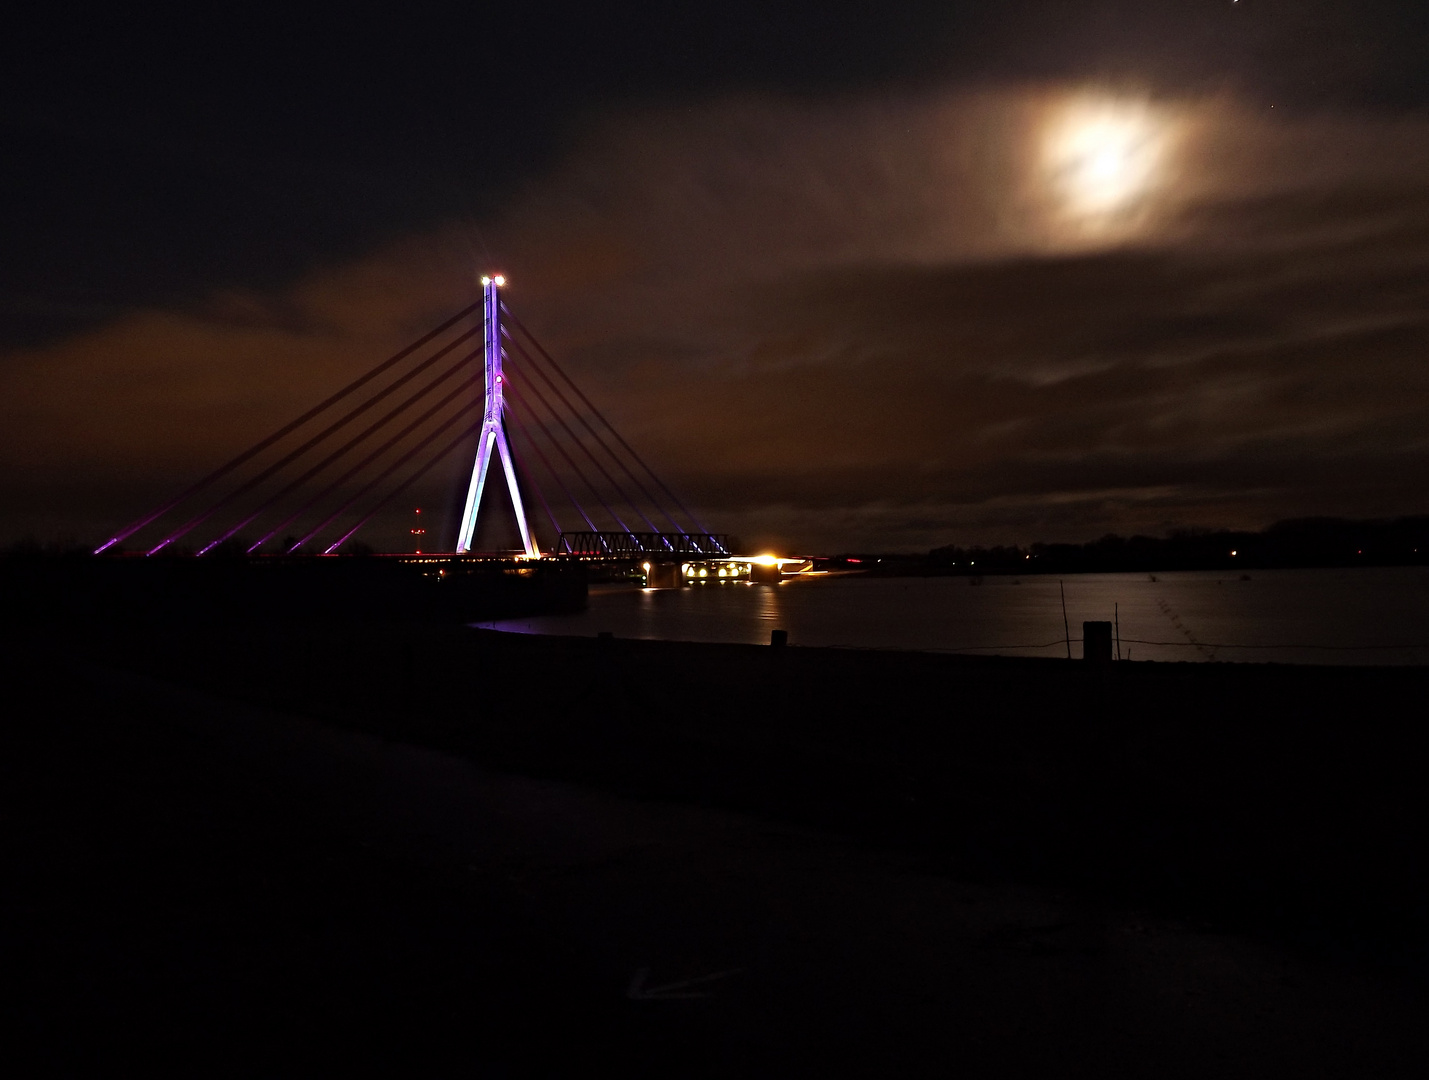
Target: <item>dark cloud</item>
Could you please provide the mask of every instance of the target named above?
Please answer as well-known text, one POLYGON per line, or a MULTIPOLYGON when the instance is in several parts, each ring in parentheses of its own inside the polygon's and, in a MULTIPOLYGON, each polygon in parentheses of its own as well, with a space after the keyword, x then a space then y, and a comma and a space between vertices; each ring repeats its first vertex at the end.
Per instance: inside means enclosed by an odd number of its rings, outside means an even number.
MULTIPOLYGON (((202 69, 222 36, 183 56, 172 38, 133 43, 134 55, 171 57, 174 69, 144 68, 127 88, 113 59, 64 92, 23 95, 4 136, 24 151, 8 205, 24 204, 0 294, 10 347, 0 367, 0 485, 7 533, 95 535, 292 415, 467 299, 475 272, 498 266, 511 274, 510 302, 653 461, 728 531, 805 550, 1058 539, 1190 525, 1252 526, 1307 513, 1394 514, 1428 510, 1429 119, 1406 59, 1422 29, 1412 11, 1387 35, 1375 10, 1246 1, 1242 4, 1015 4, 853 21, 836 41, 871 40, 870 55, 840 70, 843 44, 801 53, 799 42, 835 16, 774 14, 756 34, 712 37, 697 54, 687 45, 714 23, 675 13, 657 26, 564 23, 540 61, 531 23, 507 20, 500 32, 524 43, 477 78, 469 48, 397 27, 400 64, 376 68, 376 32, 304 20, 252 70, 220 76, 202 69), (1078 164, 1047 158, 1056 127, 1125 115, 1152 134, 1149 180, 1111 209, 1079 196, 1078 164), (658 56, 641 67, 629 42, 598 55, 621 27, 658 56), (522 104, 490 79, 539 87, 522 104), (294 74, 327 36, 308 81, 294 74), (75 110, 117 87, 81 124, 75 110), (1346 48, 1309 49, 1326 32, 1346 48)), ((217 67, 253 62, 259 19, 217 67)), ((451 476, 435 478, 424 498, 441 499, 451 476)))
POLYGON ((875 5, 816 2, 628 3, 616 7, 533 2, 516 5, 350 5, 322 1, 300 5, 30 5, 8 18, 0 45, 7 97, 0 113, 0 345, 37 345, 137 306, 183 306, 216 289, 284 287, 311 271, 453 219, 468 222, 474 251, 487 255, 480 229, 518 190, 563 156, 593 118, 636 107, 691 106, 728 94, 871 98, 886 91, 1095 81, 1180 96, 1223 90, 1284 110, 1422 107, 1429 102, 1422 61, 1429 38, 1429 13, 1417 0, 1348 4, 1332 0, 1034 0, 895 0, 875 5))
MULTIPOLYGON (((1025 539, 1030 528, 1073 537, 1094 530, 1261 523, 1298 513, 1407 513, 1425 506, 1426 367, 1429 194, 1421 159, 1397 152, 1408 136, 1404 121, 1379 126, 1335 116, 1280 125, 1221 101, 1189 109, 1204 135, 1179 165, 1194 175, 1166 193, 1177 209, 1100 245, 1075 232, 1060 237, 1036 221, 998 230, 996 200, 973 182, 944 184, 927 148, 928 115, 985 115, 988 102, 911 106, 911 141, 871 139, 857 109, 789 133, 773 156, 747 168, 745 186, 710 180, 703 150, 680 170, 654 169, 668 199, 698 208, 688 229, 729 241, 688 247, 709 257, 681 264, 661 252, 685 250, 657 198, 601 203, 596 218, 636 235, 658 221, 652 242, 608 279, 566 283, 573 304, 533 297, 550 326, 599 324, 598 349, 573 333, 562 341, 701 497, 753 533, 781 515, 805 544, 915 545, 951 529, 983 539, 1025 539), (816 149, 831 128, 878 160, 873 181, 867 161, 833 171, 816 149), (784 193, 805 186, 798 162, 811 162, 835 196, 791 209, 784 193), (876 191, 880 184, 903 185, 902 204, 916 208, 893 224, 876 191), (680 274, 647 278, 642 259, 680 274), (945 229, 944 213, 984 215, 945 229), (624 300, 583 307, 580 293, 624 300), (902 153, 926 158, 905 170, 902 153), (672 326, 664 344, 651 329, 672 326), (947 204, 926 198, 930 183, 947 204)), ((990 107, 1014 117, 1045 99, 1042 91, 990 107)), ((540 206, 566 207, 570 189, 557 183, 540 195, 540 206)))

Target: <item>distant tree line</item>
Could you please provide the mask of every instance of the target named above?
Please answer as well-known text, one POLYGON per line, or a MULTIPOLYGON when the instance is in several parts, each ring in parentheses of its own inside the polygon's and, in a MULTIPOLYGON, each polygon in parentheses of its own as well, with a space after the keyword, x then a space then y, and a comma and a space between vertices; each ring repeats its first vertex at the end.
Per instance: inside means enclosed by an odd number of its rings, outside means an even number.
POLYGON ((1164 537, 1107 535, 1087 543, 1035 543, 1028 546, 963 547, 950 545, 933 549, 925 555, 852 556, 833 561, 882 574, 1070 573, 1175 570, 1246 570, 1255 568, 1423 565, 1429 562, 1429 515, 1388 520, 1351 520, 1336 518, 1310 518, 1281 521, 1259 532, 1197 529, 1176 530, 1164 537))

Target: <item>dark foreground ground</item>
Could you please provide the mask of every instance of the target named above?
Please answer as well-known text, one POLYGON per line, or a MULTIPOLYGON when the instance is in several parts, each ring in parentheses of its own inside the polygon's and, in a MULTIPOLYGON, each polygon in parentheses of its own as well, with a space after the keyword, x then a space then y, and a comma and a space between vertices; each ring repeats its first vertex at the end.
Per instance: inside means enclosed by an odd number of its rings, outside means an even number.
POLYGON ((1420 1076, 1429 1062, 1429 903, 1424 720, 1429 671, 1125 664, 1095 671, 1077 663, 505 636, 451 627, 241 625, 198 630, 109 628, 13 633, 4 651, 5 1007, 20 1040, 55 1072, 149 1070, 267 1076, 362 1065, 392 1074, 560 1075, 623 1070, 635 1075, 1420 1076))

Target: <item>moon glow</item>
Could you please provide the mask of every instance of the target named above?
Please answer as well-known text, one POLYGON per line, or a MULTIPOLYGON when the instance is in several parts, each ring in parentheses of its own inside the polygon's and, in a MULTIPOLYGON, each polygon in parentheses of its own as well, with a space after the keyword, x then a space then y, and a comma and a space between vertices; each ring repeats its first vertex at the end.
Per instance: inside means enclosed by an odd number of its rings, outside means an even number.
POLYGON ((1103 228, 1130 218, 1163 180, 1171 125, 1147 103, 1104 98, 1077 100, 1058 109, 1049 120, 1043 138, 1043 171, 1063 214, 1089 228, 1103 228))

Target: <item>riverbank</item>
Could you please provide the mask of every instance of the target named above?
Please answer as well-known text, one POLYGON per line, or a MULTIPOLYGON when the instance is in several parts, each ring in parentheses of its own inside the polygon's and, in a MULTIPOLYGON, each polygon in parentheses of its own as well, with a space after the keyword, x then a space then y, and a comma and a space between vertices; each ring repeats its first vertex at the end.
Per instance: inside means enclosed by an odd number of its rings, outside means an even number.
POLYGON ((1094 666, 1068 661, 516 635, 454 627, 369 624, 329 626, 214 626, 201 633, 91 634, 91 654, 107 663, 347 728, 449 751, 501 770, 586 784, 625 794, 737 810, 828 828, 921 853, 930 866, 981 879, 1067 886, 1422 974, 1429 956, 1428 795, 1422 782, 1429 750, 1417 703, 1429 698, 1429 669, 1135 663, 1094 666))
POLYGON ((511 560, 470 556, 248 556, 219 554, 204 558, 178 555, 149 558, 141 555, 95 557, 85 553, 57 554, 14 552, 0 557, 0 620, 22 625, 68 626, 120 622, 136 627, 195 626, 235 622, 306 623, 358 620, 389 620, 464 623, 481 619, 575 612, 584 608, 588 596, 585 566, 553 560, 520 564, 511 560))
POLYGON ((334 1063, 505 1076, 562 1075, 596 1066, 695 1076, 789 1075, 808 1068, 850 1075, 1417 1076, 1424 1063, 1420 755, 1414 717, 1341 711, 1368 692, 1421 694, 1425 672, 1068 664, 759 647, 524 637, 410 625, 248 627, 155 635, 87 627, 82 655, 68 642, 9 638, 2 656, 13 708, 4 729, 8 968, 20 1027, 58 1073, 126 1061, 233 1076, 331 1067, 334 1063))
POLYGON ((1099 1077, 1419 1076, 1428 1048, 1421 989, 1344 964, 1296 955, 1223 928, 1101 902, 1083 891, 974 881, 934 866, 918 851, 756 817, 487 770, 466 760, 93 664, 18 659, 13 649, 0 657, 7 694, 34 703, 0 730, 6 886, 0 920, 11 1051, 32 1073, 71 1076, 123 1069, 216 1076, 363 1071, 532 1078, 617 1070, 674 1077, 836 1076, 1099 1077))

